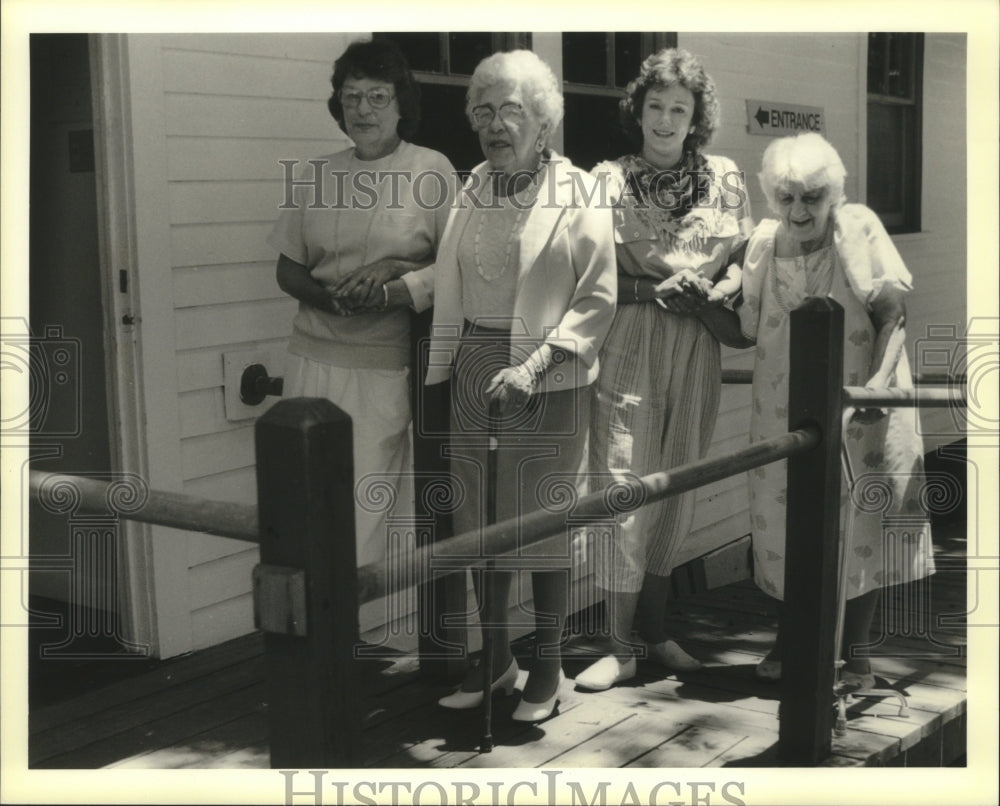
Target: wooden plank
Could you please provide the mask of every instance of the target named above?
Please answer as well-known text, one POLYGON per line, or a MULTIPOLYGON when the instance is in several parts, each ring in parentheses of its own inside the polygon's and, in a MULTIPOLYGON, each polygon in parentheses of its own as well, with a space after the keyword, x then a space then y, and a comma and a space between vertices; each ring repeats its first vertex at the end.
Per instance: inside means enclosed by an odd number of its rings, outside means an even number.
POLYGON ((685 725, 683 730, 646 753, 621 766, 648 768, 667 768, 717 766, 720 759, 735 751, 738 746, 741 754, 760 754, 776 745, 777 737, 776 732, 765 736, 745 731, 732 731, 698 725, 685 725))
POLYGON ((256 463, 253 445, 253 425, 247 425, 242 428, 221 433, 205 435, 182 440, 181 445, 182 462, 184 479, 187 480, 252 466, 256 463))
POLYGON ((189 438, 247 427, 247 420, 232 421, 226 420, 224 392, 221 386, 182 394, 178 398, 181 438, 189 438))
POLYGON ((696 593, 722 587, 736 581, 749 578, 752 572, 751 543, 750 535, 746 535, 734 541, 691 561, 691 570, 696 593))
POLYGON ((212 266, 206 267, 187 267, 173 270, 174 300, 176 308, 195 307, 200 305, 276 299, 283 298, 284 294, 278 286, 275 277, 275 260, 254 263, 212 266))
POLYGON ((292 328, 289 322, 287 333, 280 339, 256 341, 250 345, 244 343, 215 345, 208 347, 177 351, 178 379, 178 392, 182 393, 215 387, 221 387, 224 383, 223 360, 222 355, 226 352, 243 351, 249 349, 261 351, 267 355, 266 366, 271 373, 277 376, 283 374, 287 340, 292 328))
POLYGON ((263 703, 260 703, 252 712, 204 731, 187 736, 169 746, 134 754, 106 766, 115 769, 264 768, 269 767, 266 749, 267 735, 263 703))
POLYGON ((204 608, 192 611, 192 630, 195 649, 200 649, 253 632, 254 628, 252 617, 252 597, 250 591, 250 583, 248 578, 246 592, 242 594, 204 608))
POLYGON ((230 721, 244 715, 264 698, 265 684, 261 682, 221 694, 186 708, 181 712, 146 721, 139 725, 122 730, 100 741, 93 742, 67 753, 47 758, 36 766, 43 769, 64 768, 86 769, 106 766, 124 755, 167 747, 186 739, 192 735, 230 721))
POLYGON ((268 164, 269 177, 236 182, 208 180, 187 182, 172 181, 169 188, 170 220, 172 225, 247 222, 274 222, 281 212, 279 206, 285 201, 285 185, 281 171, 276 171, 268 164))
POLYGON ((164 50, 187 50, 231 54, 241 54, 307 62, 316 62, 329 65, 332 71, 332 62, 352 40, 368 38, 370 34, 362 33, 320 33, 316 34, 292 32, 272 33, 249 33, 188 33, 164 34, 161 39, 164 50))
POLYGON ((218 673, 228 674, 235 668, 260 656, 263 651, 262 635, 253 634, 192 654, 163 661, 157 669, 146 674, 120 681, 111 686, 93 690, 71 700, 41 709, 33 709, 29 717, 30 737, 34 737, 77 720, 85 721, 110 709, 136 707, 136 702, 148 697, 158 696, 166 689, 193 681, 203 681, 218 673))
POLYGON ((260 561, 257 547, 246 548, 244 543, 244 550, 237 553, 193 566, 189 575, 189 595, 193 612, 245 594, 251 589, 251 576, 254 566, 260 561))
POLYGON ((295 159, 301 161, 342 150, 350 145, 344 133, 334 125, 333 129, 321 132, 315 137, 295 138, 285 135, 280 137, 247 139, 189 136, 172 136, 167 138, 167 152, 171 182, 184 181, 234 180, 238 181, 273 180, 283 181, 285 175, 280 160, 295 159))
POLYGON ((177 330, 176 340, 178 350, 201 348, 225 344, 244 343, 248 348, 259 342, 288 337, 297 306, 294 300, 284 298, 275 300, 242 303, 230 305, 212 305, 176 310, 177 330))
POLYGON ((186 224, 172 225, 170 230, 171 254, 172 267, 198 266, 276 261, 277 256, 266 240, 273 226, 273 220, 210 224, 186 224))
POLYGON ((207 51, 180 50, 165 48, 163 53, 164 87, 167 92, 255 97, 267 98, 312 99, 330 92, 331 56, 329 61, 309 61, 287 58, 275 58, 269 55, 222 53, 207 51))
POLYGON ((657 713, 633 713, 547 762, 560 768, 603 767, 624 767, 657 750, 662 744, 674 741, 690 727, 679 720, 671 711, 657 713))
POLYGON ((317 89, 314 99, 241 98, 184 94, 168 94, 164 95, 165 131, 168 136, 178 135, 208 137, 291 139, 301 138, 316 139, 333 134, 338 127, 326 109, 327 91, 317 89))
MULTIPOLYGON (((107 707, 96 713, 57 725, 33 735, 30 748, 32 766, 44 763, 50 768, 59 764, 54 759, 69 760, 69 756, 97 743, 115 740, 125 732, 135 730, 141 732, 149 723, 170 717, 200 703, 209 702, 223 695, 244 690, 261 680, 263 675, 263 655, 256 655, 228 668, 227 675, 204 674, 159 691, 153 691, 139 698, 107 707)), ((119 758, 133 748, 124 742, 118 749, 123 751, 119 758)), ((115 758, 109 758, 101 763, 109 763, 115 758)))

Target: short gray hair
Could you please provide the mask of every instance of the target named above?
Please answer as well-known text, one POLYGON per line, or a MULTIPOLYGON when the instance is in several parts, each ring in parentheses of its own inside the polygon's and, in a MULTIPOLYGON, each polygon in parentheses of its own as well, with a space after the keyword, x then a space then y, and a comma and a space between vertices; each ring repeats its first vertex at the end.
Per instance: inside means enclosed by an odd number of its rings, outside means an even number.
POLYGON ((515 50, 495 53, 481 61, 473 73, 467 94, 466 113, 471 123, 471 112, 487 89, 499 83, 512 82, 520 88, 530 111, 543 123, 548 125, 548 135, 557 128, 563 117, 563 98, 558 81, 550 67, 531 50, 515 50))
POLYGON ((836 207, 845 202, 844 189, 846 170, 837 150, 820 135, 815 133, 805 133, 776 140, 769 145, 763 154, 761 170, 758 177, 769 207, 776 212, 775 191, 780 187, 794 182, 799 183, 808 190, 823 188, 828 189, 836 207))

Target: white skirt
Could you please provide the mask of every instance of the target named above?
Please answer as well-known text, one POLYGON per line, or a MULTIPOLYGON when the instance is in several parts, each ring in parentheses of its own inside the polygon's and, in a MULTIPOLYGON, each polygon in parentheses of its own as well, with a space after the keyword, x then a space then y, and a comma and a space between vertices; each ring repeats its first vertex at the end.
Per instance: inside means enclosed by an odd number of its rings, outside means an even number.
POLYGON ((351 417, 353 430, 355 494, 355 530, 358 567, 381 560, 386 556, 390 537, 389 524, 412 521, 413 496, 408 369, 364 369, 337 367, 290 354, 286 358, 283 397, 316 397, 328 399, 351 417))

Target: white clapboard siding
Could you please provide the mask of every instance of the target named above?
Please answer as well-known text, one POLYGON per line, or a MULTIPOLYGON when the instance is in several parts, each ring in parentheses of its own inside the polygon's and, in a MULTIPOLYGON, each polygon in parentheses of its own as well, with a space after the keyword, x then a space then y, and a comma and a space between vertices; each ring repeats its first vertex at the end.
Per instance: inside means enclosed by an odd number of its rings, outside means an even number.
POLYGON ((301 80, 303 72, 309 66, 298 60, 276 59, 271 56, 220 53, 165 49, 163 54, 164 82, 171 92, 204 95, 310 100, 325 99, 331 91, 329 77, 332 72, 332 64, 321 73, 317 70, 310 70, 314 80, 306 84, 301 80))
MULTIPOLYGON (((266 353, 271 374, 282 374, 283 355, 297 303, 279 290, 273 274, 277 256, 265 241, 283 200, 285 174, 279 160, 304 159, 340 150, 348 141, 326 109, 332 63, 349 41, 363 36, 339 34, 196 34, 162 36, 163 106, 175 315, 178 386, 177 410, 181 441, 181 467, 184 491, 220 500, 256 501, 252 420, 228 421, 224 404, 223 354, 251 350, 266 353)), ((195 647, 207 646, 252 630, 249 569, 256 554, 246 543, 218 537, 189 541, 189 591, 195 647)))
POLYGON ((323 96, 312 100, 300 99, 200 96, 185 94, 167 94, 165 98, 167 135, 246 138, 316 138, 330 129, 332 122, 323 96))
POLYGON ((290 298, 256 301, 250 303, 225 305, 211 305, 177 310, 177 348, 182 350, 218 344, 231 344, 235 342, 253 342, 277 339, 290 333, 292 320, 297 307, 296 302, 290 298))
MULTIPOLYGON (((921 371, 921 340, 932 326, 954 326, 960 338, 965 334, 968 323, 966 304, 968 277, 985 270, 995 272, 995 267, 967 266, 966 145, 966 37, 960 34, 926 34, 925 38, 923 171, 921 202, 921 234, 896 237, 896 244, 914 279, 914 289, 907 297, 907 324, 908 346, 916 368, 921 371)), ((927 451, 962 437, 955 413, 945 409, 923 409, 919 415, 927 451)))
POLYGON ((278 286, 275 275, 276 260, 253 263, 179 267, 173 271, 175 308, 182 308, 223 303, 245 302, 263 300, 280 299, 286 297, 278 286))
MULTIPOLYGON (((313 34, 200 33, 196 34, 168 34, 160 36, 165 51, 185 51, 270 57, 276 60, 317 63, 314 69, 332 73, 332 62, 352 40, 370 38, 369 34, 313 34)), ((232 70, 232 66, 219 69, 232 70)))
POLYGON ((246 420, 230 421, 226 417, 223 387, 218 387, 183 393, 179 397, 180 433, 182 438, 187 438, 233 430, 246 427, 246 420))
POLYGON ((192 609, 197 610, 211 605, 220 600, 226 600, 241 596, 247 592, 246 580, 251 577, 253 568, 259 561, 257 548, 249 544, 242 544, 248 549, 232 555, 207 562, 201 563, 191 569, 192 609))
POLYGON ((271 225, 281 212, 279 208, 285 199, 285 187, 281 174, 273 170, 274 166, 264 165, 259 167, 260 171, 271 170, 274 178, 239 181, 219 181, 215 180, 172 182, 169 189, 170 217, 171 224, 203 224, 253 222, 266 222, 271 225))
MULTIPOLYGON (((178 394, 224 385, 223 364, 223 354, 230 352, 241 352, 247 349, 247 344, 227 343, 204 348, 184 350, 177 352, 178 378, 178 394)), ((256 342, 253 346, 254 352, 259 352, 267 356, 264 363, 270 375, 280 377, 283 373, 286 338, 256 342)))
POLYGON ((171 227, 171 243, 172 265, 177 267, 240 263, 262 262, 277 259, 274 249, 265 242, 274 222, 255 221, 233 223, 175 225, 171 227))
POLYGON ((240 635, 244 635, 254 630, 252 593, 246 593, 226 600, 218 601, 199 609, 192 611, 192 629, 194 640, 193 649, 197 650, 213 646, 240 635))
POLYGON ((181 440, 181 457, 184 474, 187 479, 193 479, 239 468, 252 467, 255 463, 253 433, 253 425, 247 425, 238 429, 181 440))
POLYGON ((309 138, 265 138, 259 139, 186 136, 171 136, 167 142, 167 153, 173 182, 194 181, 284 179, 285 171, 281 160, 304 160, 343 149, 349 141, 329 116, 325 126, 309 138))

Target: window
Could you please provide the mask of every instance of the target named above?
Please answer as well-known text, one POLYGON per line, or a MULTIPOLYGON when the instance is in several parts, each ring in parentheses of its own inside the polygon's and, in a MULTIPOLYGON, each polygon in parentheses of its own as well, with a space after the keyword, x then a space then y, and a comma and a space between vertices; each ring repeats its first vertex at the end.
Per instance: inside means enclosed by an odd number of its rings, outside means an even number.
POLYGON ((889 233, 917 232, 920 228, 923 34, 887 33, 869 33, 868 38, 868 71, 867 192, 868 206, 877 212, 889 233))
POLYGON ((601 160, 612 159, 631 151, 632 147, 619 126, 618 106, 628 82, 637 77, 641 63, 650 54, 664 47, 676 47, 676 35, 664 33, 619 32, 613 33, 575 32, 562 34, 562 58, 565 108, 564 147, 566 154, 575 165, 588 170, 601 160))
POLYGON ((414 143, 435 149, 447 155, 459 171, 467 171, 483 160, 481 148, 465 116, 465 100, 469 77, 482 59, 495 52, 530 47, 530 35, 521 33, 459 32, 387 32, 374 34, 374 38, 390 38, 401 48, 421 86, 421 126, 414 143))

